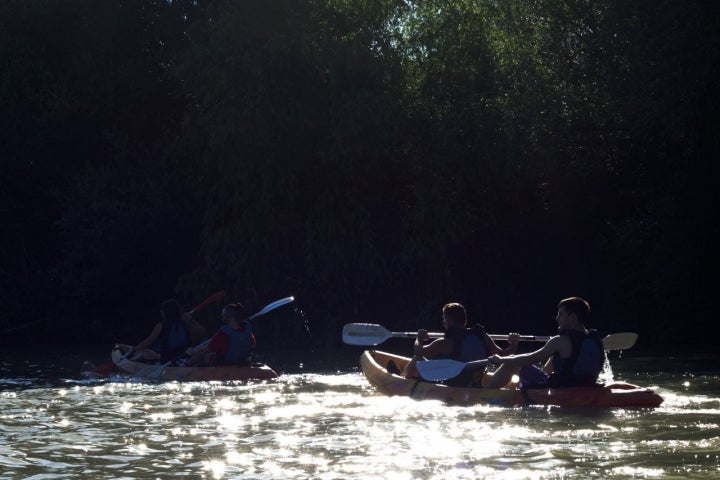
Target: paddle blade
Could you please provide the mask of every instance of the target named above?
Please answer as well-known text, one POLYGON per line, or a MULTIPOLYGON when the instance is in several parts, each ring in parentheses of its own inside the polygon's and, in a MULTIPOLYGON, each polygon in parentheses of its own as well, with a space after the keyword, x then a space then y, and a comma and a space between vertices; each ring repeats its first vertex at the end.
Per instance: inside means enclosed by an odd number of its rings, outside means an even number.
POLYGON ((150 365, 134 373, 133 376, 138 378, 151 379, 158 379, 161 375, 165 367, 169 366, 171 362, 166 362, 168 363, 160 364, 150 365))
POLYGON ((267 305, 261 310, 247 319, 251 320, 257 317, 265 314, 281 306, 285 305, 294 301, 294 297, 292 296, 277 300, 267 305))
POLYGON ((197 311, 208 306, 213 303, 221 299, 226 295, 226 291, 222 290, 211 295, 207 298, 200 304, 187 313, 191 315, 197 311))
POLYGON ((419 361, 416 363, 416 367, 421 377, 426 380, 434 382, 444 380, 455 377, 462 372, 466 365, 464 362, 448 359, 441 359, 437 360, 431 360, 419 361))
POLYGON ((379 325, 363 323, 351 323, 344 326, 342 334, 343 342, 350 345, 354 345, 371 346, 380 344, 392 336, 392 332, 379 325))
POLYGON ((604 350, 621 350, 628 349, 634 346, 638 336, 638 334, 634 332, 622 332, 608 335, 602 339, 604 350))

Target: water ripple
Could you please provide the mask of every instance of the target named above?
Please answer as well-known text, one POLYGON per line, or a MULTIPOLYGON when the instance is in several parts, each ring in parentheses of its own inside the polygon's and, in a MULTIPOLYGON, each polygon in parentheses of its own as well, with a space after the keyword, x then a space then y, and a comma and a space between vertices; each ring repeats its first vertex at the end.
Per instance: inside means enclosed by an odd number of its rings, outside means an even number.
MULTIPOLYGON (((376 393, 359 372, 346 372, 285 374, 275 381, 241 382, 157 383, 130 381, 124 378, 50 381, 44 379, 0 380, 0 384, 13 386, 0 391, 0 478, 107 478, 148 479, 172 477, 218 479, 456 479, 681 478, 697 479, 718 476, 720 443, 720 397, 706 384, 718 374, 656 374, 650 380, 667 400, 659 409, 609 409, 593 411, 552 407, 448 406, 436 401, 421 402, 399 397, 387 398, 376 393)), ((642 384, 632 372, 622 371, 616 375, 642 384)))

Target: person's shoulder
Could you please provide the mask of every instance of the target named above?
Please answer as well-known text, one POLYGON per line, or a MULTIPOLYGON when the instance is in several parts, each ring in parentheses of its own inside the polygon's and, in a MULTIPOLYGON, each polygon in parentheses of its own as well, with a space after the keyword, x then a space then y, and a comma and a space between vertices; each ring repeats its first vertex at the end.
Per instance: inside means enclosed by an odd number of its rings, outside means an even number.
POLYGON ((486 333, 486 329, 484 325, 477 323, 476 323, 467 329, 471 332, 478 335, 485 335, 486 333))
POLYGON ((566 334, 561 334, 552 337, 546 342, 546 346, 549 346, 553 348, 559 348, 562 346, 570 344, 571 342, 570 336, 566 334))

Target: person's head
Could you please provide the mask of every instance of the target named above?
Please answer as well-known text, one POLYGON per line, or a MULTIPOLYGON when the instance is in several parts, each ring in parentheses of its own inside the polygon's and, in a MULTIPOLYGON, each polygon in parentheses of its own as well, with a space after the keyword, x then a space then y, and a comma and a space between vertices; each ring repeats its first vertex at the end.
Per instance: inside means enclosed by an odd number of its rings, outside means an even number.
POLYGON ((169 320, 173 320, 180 319, 182 315, 180 306, 177 301, 173 299, 165 300, 161 305, 161 314, 164 319, 169 320))
POLYGON ((443 323, 445 328, 458 327, 465 327, 467 323, 467 317, 465 307, 459 303, 448 303, 442 307, 443 323))
POLYGON ((243 320, 243 316, 244 306, 239 302, 229 304, 224 307, 221 313, 221 319, 222 323, 227 324, 233 322, 238 323, 243 320))
POLYGON ((564 299, 559 302, 556 320, 557 320, 560 328, 571 328, 584 327, 590 316, 590 306, 587 301, 579 297, 570 297, 564 299))

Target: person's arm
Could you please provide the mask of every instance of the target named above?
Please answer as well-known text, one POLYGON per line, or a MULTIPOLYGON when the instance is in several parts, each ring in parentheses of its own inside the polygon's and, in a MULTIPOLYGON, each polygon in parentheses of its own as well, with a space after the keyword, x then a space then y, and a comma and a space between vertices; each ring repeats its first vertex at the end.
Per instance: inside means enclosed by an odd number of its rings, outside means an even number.
POLYGON ((206 355, 211 352, 218 352, 218 346, 222 341, 221 336, 228 337, 222 332, 218 330, 206 344, 198 348, 188 348, 185 353, 190 356, 185 365, 192 366, 207 364, 206 355))
POLYGON ((209 342, 205 345, 196 349, 188 348, 185 353, 191 356, 186 360, 186 365, 191 366, 199 365, 205 363, 205 355, 210 351, 209 342))
POLYGON ((549 357, 543 367, 543 371, 548 374, 548 375, 553 373, 554 369, 552 359, 552 357, 549 357))
POLYGON ((496 364, 506 364, 514 366, 522 366, 539 362, 544 361, 560 350, 563 345, 563 338, 556 336, 550 339, 544 346, 539 349, 529 353, 504 356, 494 355, 490 357, 490 362, 496 364))
POLYGON ((200 341, 206 333, 205 328, 196 320, 191 316, 189 314, 183 313, 183 320, 188 331, 190 333, 192 344, 200 343, 200 341))
POLYGON ((158 322, 153 329, 148 337, 133 348, 135 352, 140 352, 148 348, 156 341, 160 334, 162 329, 162 322, 158 322))
POLYGON ((413 351, 414 355, 406 365, 401 373, 405 377, 417 375, 415 364, 420 360, 426 357, 431 358, 446 354, 452 353, 453 345, 451 340, 442 338, 438 339, 427 345, 421 343, 429 337, 426 329, 419 329, 417 337, 414 343, 413 351))
POLYGON ((432 358, 439 357, 437 356, 452 354, 454 345, 451 339, 439 338, 427 345, 415 345, 414 352, 417 357, 432 358))
POLYGON ((496 355, 505 356, 513 354, 517 351, 517 347, 520 339, 520 335, 516 333, 509 333, 508 338, 508 345, 505 349, 501 349, 491 337, 486 333, 484 335, 485 339, 485 343, 489 353, 492 355, 496 355))

